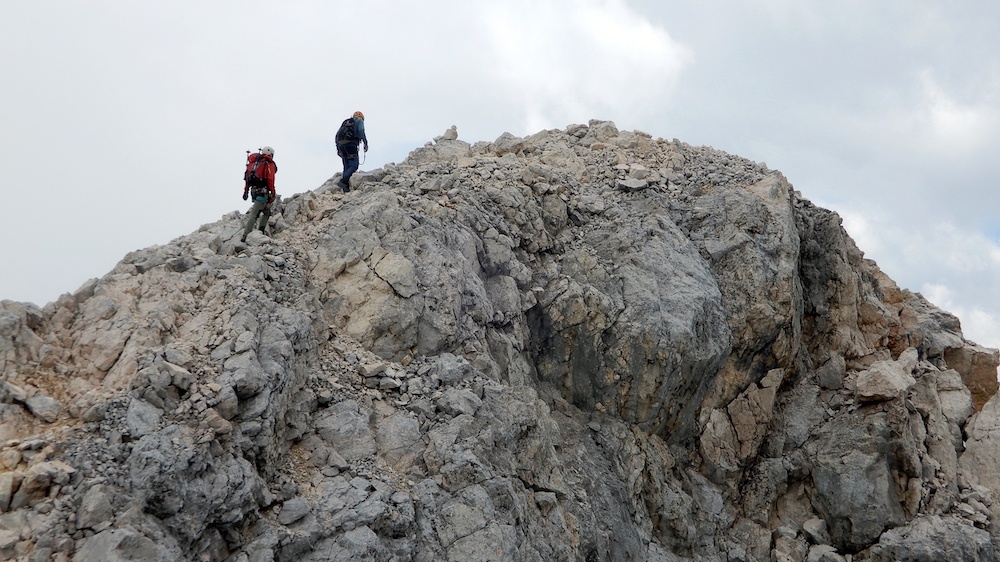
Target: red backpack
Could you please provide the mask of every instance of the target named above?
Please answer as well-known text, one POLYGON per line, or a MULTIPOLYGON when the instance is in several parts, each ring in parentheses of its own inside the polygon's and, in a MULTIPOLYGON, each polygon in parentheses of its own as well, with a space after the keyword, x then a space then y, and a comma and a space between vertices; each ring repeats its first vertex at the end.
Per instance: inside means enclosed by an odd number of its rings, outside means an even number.
POLYGON ((248 153, 247 162, 244 178, 247 186, 252 187, 261 187, 266 186, 266 168, 265 159, 261 158, 259 153, 248 153), (262 163, 265 166, 261 167, 262 163))

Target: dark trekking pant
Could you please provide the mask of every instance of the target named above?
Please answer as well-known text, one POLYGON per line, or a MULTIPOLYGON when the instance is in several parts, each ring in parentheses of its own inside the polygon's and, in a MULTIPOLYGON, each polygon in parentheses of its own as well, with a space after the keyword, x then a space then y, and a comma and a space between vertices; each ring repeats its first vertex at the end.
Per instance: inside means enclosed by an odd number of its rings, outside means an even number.
POLYGON ((259 197, 255 199, 254 204, 250 211, 244 230, 244 237, 253 229, 259 214, 259 230, 263 233, 266 227, 271 214, 270 206, 266 198, 259 197))
POLYGON ((355 148, 354 154, 345 152, 342 158, 344 170, 340 182, 344 192, 349 191, 349 181, 353 174, 358 170, 360 163, 359 155, 355 148))

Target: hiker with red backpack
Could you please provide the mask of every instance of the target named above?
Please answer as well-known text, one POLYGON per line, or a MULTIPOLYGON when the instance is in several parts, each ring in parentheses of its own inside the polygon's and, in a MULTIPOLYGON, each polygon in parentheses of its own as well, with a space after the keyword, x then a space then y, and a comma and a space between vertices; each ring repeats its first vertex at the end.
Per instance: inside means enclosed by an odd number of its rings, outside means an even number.
POLYGON ((335 137, 337 149, 337 154, 341 157, 343 164, 343 173, 338 185, 345 193, 350 191, 350 178, 358 169, 360 165, 359 158, 359 146, 362 142, 366 153, 369 148, 364 126, 364 114, 360 111, 356 111, 353 116, 345 120, 338 130, 335 137))
POLYGON ((275 184, 276 164, 273 159, 274 151, 270 146, 265 146, 256 153, 248 154, 243 199, 253 198, 253 206, 250 210, 241 241, 246 242, 247 235, 254 227, 259 215, 259 230, 263 235, 271 214, 271 206, 276 198, 275 184))

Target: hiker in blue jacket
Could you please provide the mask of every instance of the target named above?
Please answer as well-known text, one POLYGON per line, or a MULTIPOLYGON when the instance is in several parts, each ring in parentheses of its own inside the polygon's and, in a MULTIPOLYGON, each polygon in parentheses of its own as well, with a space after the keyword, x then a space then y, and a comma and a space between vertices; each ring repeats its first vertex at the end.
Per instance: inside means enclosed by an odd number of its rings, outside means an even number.
POLYGON ((338 183, 343 192, 350 192, 349 182, 351 177, 358 169, 360 165, 359 156, 359 146, 362 142, 366 153, 369 148, 364 126, 364 114, 360 111, 356 111, 351 118, 346 119, 342 124, 336 135, 337 154, 341 157, 343 164, 343 170, 342 177, 338 183))

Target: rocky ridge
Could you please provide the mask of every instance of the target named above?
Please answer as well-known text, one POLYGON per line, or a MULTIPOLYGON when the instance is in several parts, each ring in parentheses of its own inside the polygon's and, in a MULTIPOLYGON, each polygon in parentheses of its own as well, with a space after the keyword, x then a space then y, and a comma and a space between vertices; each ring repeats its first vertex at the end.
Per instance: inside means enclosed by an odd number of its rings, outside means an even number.
POLYGON ((592 122, 521 138, 505 134, 493 142, 465 143, 451 129, 398 164, 355 175, 351 193, 343 194, 333 184, 285 199, 272 219, 271 234, 239 243, 242 215, 236 212, 170 243, 130 253, 108 274, 43 307, 0 302, 0 555, 13 560, 230 560, 527 560, 778 561, 998 560, 1000 464, 997 352, 964 340, 957 319, 896 285, 855 247, 835 214, 808 203, 779 173, 744 158, 592 122))

